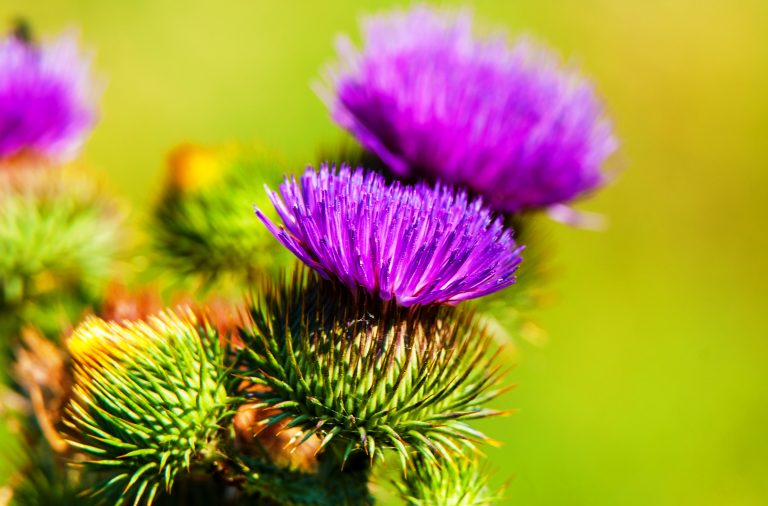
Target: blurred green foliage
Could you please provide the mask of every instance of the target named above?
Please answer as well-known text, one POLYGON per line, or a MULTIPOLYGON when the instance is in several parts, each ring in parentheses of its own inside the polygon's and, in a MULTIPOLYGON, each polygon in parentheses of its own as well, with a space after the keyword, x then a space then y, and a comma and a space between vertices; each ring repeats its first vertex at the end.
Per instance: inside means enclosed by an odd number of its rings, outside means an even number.
MULTIPOLYGON (((585 206, 610 218, 608 231, 595 233, 549 226, 556 255, 550 288, 556 300, 539 315, 549 337, 520 343, 519 364, 509 378, 521 386, 498 401, 502 407, 518 406, 520 414, 480 425, 505 445, 489 451, 498 485, 513 475, 504 505, 763 505, 768 503, 768 373, 768 319, 766 315, 768 185, 768 4, 763 0, 650 0, 642 3, 611 0, 546 0, 535 2, 483 0, 474 3, 479 15, 491 24, 529 32, 579 63, 604 95, 622 141, 617 180, 585 206)), ((287 170, 298 170, 314 159, 315 147, 341 138, 308 84, 333 54, 332 39, 338 31, 356 31, 356 18, 389 2, 294 1, 287 2, 135 0, 4 0, 0 6, 0 20, 25 15, 41 33, 54 33, 71 26, 79 27, 86 43, 96 50, 96 67, 108 80, 101 121, 87 147, 84 159, 142 211, 159 195, 166 151, 183 141, 210 143, 257 140, 287 155, 287 170)))

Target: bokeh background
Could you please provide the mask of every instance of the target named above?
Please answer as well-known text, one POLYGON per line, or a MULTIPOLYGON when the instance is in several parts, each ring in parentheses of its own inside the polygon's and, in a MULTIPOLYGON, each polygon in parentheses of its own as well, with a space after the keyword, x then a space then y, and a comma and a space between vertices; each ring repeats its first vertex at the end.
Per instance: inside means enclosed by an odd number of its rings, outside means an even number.
MULTIPOLYGON (((593 78, 606 101, 623 145, 619 163, 624 169, 615 182, 582 207, 608 216, 609 228, 600 234, 553 225, 549 230, 555 250, 554 302, 536 316, 548 336, 536 343, 520 342, 520 360, 509 379, 520 386, 502 400, 520 411, 514 416, 484 424, 492 436, 506 443, 489 451, 497 484, 510 480, 505 505, 768 505, 768 296, 768 3, 764 0, 647 0, 643 2, 584 0, 492 1, 467 2, 487 24, 530 34, 556 48, 593 78)), ((386 7, 388 2, 338 1, 2 0, 0 21, 23 15, 44 35, 78 27, 86 44, 96 51, 96 68, 107 80, 101 121, 86 148, 85 161, 138 209, 146 209, 158 193, 166 151, 183 140, 207 143, 257 140, 282 152, 296 171, 315 158, 316 147, 342 138, 308 85, 333 54, 333 38, 338 31, 355 32, 359 15, 386 7)))

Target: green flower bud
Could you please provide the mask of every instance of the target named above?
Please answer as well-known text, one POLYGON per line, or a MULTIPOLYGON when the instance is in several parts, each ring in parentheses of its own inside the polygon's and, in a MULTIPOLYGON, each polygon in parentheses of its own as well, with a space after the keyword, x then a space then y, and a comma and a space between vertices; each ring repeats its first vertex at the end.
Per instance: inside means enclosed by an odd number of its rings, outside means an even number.
POLYGON ((121 227, 122 215, 111 201, 105 199, 99 187, 82 175, 58 170, 40 170, 0 172, 0 319, 8 332, 15 333, 21 324, 30 322, 48 334, 57 334, 63 321, 68 322, 80 316, 83 309, 97 302, 107 280, 114 272, 115 258, 122 233, 121 227))
POLYGON ((154 211, 154 219, 150 231, 162 267, 168 268, 181 280, 193 275, 205 283, 217 281, 224 277, 234 278, 236 283, 242 285, 266 273, 275 272, 291 257, 259 222, 253 212, 254 204, 265 208, 270 205, 263 185, 280 183, 283 174, 278 163, 268 154, 259 150, 230 147, 216 149, 192 146, 180 146, 169 156, 169 177, 163 196, 154 211))
POLYGON ((107 480, 96 491, 114 495, 117 505, 131 500, 151 504, 160 490, 170 491, 177 476, 196 464, 211 462, 217 455, 217 438, 228 412, 222 347, 216 332, 207 322, 199 322, 190 311, 161 313, 147 320, 119 324, 90 317, 74 331, 67 345, 74 361, 75 385, 66 423, 72 430, 71 444, 86 454, 83 464, 92 470, 108 472, 107 480))

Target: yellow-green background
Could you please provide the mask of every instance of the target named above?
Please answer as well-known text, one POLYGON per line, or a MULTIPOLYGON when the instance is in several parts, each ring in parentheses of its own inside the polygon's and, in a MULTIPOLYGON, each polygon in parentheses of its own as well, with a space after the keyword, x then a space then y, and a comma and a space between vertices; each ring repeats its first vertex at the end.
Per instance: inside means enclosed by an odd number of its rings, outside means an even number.
MULTIPOLYGON (((554 226, 552 242, 557 249, 557 272, 551 286, 558 299, 539 317, 550 336, 544 346, 522 345, 522 359, 510 378, 520 386, 503 400, 521 411, 513 417, 486 424, 491 435, 506 444, 490 452, 498 484, 511 477, 505 505, 768 505, 768 319, 766 315, 768 187, 768 3, 764 0, 647 0, 643 2, 578 0, 476 1, 475 9, 488 23, 531 33, 581 64, 604 96, 622 142, 620 177, 584 207, 606 214, 611 226, 602 234, 554 226)), ((96 68, 108 80, 101 121, 85 151, 85 160, 109 179, 113 188, 145 208, 156 193, 166 150, 180 141, 216 142, 257 139, 282 151, 297 169, 313 158, 316 144, 335 141, 340 135, 308 85, 324 62, 332 58, 334 33, 355 30, 358 15, 382 7, 384 3, 335 1, 2 0, 0 20, 23 14, 44 34, 79 26, 85 42, 96 50, 96 68)))

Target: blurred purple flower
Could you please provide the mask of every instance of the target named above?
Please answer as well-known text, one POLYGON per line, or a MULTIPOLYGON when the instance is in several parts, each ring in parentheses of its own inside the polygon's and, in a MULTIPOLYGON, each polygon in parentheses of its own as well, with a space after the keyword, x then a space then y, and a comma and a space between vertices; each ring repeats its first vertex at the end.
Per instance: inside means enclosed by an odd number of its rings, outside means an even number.
POLYGON ((431 186, 423 182, 412 186, 396 182, 389 184, 377 173, 342 166, 340 170, 323 165, 318 172, 309 167, 301 178, 301 185, 292 177, 279 186, 282 197, 268 189, 269 196, 286 228, 278 227, 256 208, 256 213, 275 237, 305 263, 326 278, 337 278, 353 292, 360 286, 367 292, 384 300, 395 299, 398 304, 404 306, 446 303, 451 304, 495 292, 516 282, 514 274, 521 261, 521 247, 516 246, 510 230, 484 206, 479 198, 470 201, 466 193, 443 185, 431 186))
POLYGON ((573 69, 560 69, 556 55, 523 39, 510 49, 504 36, 483 39, 473 38, 471 13, 441 13, 420 5, 412 10, 367 18, 362 24, 365 46, 359 52, 346 37, 339 40, 340 65, 329 69, 329 80, 334 89, 319 89, 338 123, 352 133, 369 150, 377 154, 398 178, 424 178, 465 186, 480 195, 495 209, 507 213, 566 202, 602 184, 601 163, 618 147, 609 122, 603 118, 603 109, 590 84, 573 69))
POLYGON ((77 154, 86 136, 90 131, 96 119, 95 101, 99 92, 90 76, 90 59, 80 54, 76 36, 67 34, 39 47, 13 36, 0 40, 0 164, 21 158, 41 159, 55 163, 67 162, 77 154))

